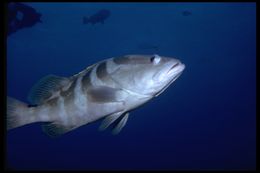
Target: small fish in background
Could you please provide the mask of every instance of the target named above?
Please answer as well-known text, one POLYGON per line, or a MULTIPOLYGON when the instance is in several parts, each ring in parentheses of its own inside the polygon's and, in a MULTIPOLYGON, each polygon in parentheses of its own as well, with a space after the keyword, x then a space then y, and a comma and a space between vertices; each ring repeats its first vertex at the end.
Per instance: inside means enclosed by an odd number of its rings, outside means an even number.
POLYGON ((95 14, 91 16, 87 17, 83 17, 83 24, 86 24, 91 23, 93 25, 97 23, 101 23, 104 24, 104 22, 110 15, 110 11, 105 9, 103 9, 99 11, 95 14))
POLYGON ((183 17, 184 16, 188 16, 192 15, 192 12, 187 10, 183 11, 182 12, 183 17))
POLYGON ((158 55, 127 55, 125 56, 107 59, 92 65, 88 67, 79 73, 69 77, 62 77, 54 75, 49 75, 40 80, 37 84, 33 86, 28 97, 30 105, 7 96, 7 128, 8 130, 29 124, 39 122, 45 123, 42 127, 44 132, 52 137, 56 137, 82 126, 98 120, 104 119, 99 129, 104 130, 111 126, 113 135, 119 133, 125 125, 129 116, 129 112, 133 110, 159 95, 175 81, 182 73, 186 66, 177 59, 166 57, 162 57, 158 55))
POLYGON ((28 27, 31 27, 38 23, 42 23, 41 19, 41 14, 37 12, 36 11, 35 9, 27 5, 21 3, 15 2, 10 2, 12 3, 8 3, 8 26, 7 31, 8 35, 9 35, 16 32, 21 29, 28 27))

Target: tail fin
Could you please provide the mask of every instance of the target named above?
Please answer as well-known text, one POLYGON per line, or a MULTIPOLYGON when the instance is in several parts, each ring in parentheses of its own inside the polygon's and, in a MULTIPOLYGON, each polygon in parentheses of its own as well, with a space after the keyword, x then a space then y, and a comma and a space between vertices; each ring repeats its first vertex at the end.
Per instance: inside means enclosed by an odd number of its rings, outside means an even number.
POLYGON ((88 24, 89 22, 89 21, 88 17, 83 17, 83 24, 88 24))
POLYGON ((27 104, 10 97, 7 97, 7 130, 9 130, 18 127, 35 122, 35 118, 33 117, 31 113, 29 113, 29 109, 32 109, 28 107, 27 104))

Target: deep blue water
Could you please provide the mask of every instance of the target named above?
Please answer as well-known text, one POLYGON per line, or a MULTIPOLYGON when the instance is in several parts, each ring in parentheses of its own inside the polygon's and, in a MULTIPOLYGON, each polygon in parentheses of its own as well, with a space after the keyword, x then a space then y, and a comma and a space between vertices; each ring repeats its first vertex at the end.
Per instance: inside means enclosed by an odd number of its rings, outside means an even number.
POLYGON ((7 38, 7 94, 22 101, 27 102, 27 95, 32 85, 45 75, 52 74, 63 76, 70 76, 82 70, 86 67, 103 59, 129 54, 155 54, 179 58, 186 66, 184 72, 164 93, 145 105, 131 112, 128 122, 119 135, 111 135, 110 131, 98 132, 100 121, 79 128, 57 139, 50 138, 41 131, 40 123, 32 124, 9 131, 7 135, 7 163, 10 168, 20 170, 111 170, 125 169, 130 170, 224 170, 255 170, 256 164, 256 3, 250 3, 25 3, 41 13, 43 23, 39 23, 32 27, 21 29, 7 38), (95 13, 101 9, 107 9, 111 12, 111 16, 105 20, 104 24, 86 25, 82 24, 82 18, 95 13))

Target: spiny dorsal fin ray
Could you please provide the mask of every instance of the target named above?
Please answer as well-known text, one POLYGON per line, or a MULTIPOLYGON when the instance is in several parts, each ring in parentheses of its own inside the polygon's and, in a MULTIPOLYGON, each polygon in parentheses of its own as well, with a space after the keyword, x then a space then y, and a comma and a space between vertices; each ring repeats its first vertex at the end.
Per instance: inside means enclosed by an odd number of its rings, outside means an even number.
POLYGON ((41 104, 48 100, 50 98, 58 91, 63 87, 67 85, 70 81, 68 78, 56 76, 57 75, 50 75, 43 77, 41 80, 32 87, 30 93, 29 91, 28 99, 31 104, 41 104))
POLYGON ((77 78, 78 76, 86 74, 87 72, 93 68, 96 64, 95 64, 88 66, 88 67, 76 74, 72 76, 71 75, 71 79, 77 78))

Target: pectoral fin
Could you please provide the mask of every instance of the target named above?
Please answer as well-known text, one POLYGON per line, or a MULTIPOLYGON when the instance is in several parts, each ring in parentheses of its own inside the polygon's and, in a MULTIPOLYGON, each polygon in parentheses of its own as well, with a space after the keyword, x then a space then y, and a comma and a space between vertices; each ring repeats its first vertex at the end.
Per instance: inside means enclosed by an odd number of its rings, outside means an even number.
POLYGON ((103 131, 104 130, 110 126, 112 126, 112 134, 114 134, 114 135, 119 133, 125 125, 128 119, 129 113, 118 112, 118 113, 113 114, 106 117, 103 121, 99 128, 99 130, 103 131))
POLYGON ((110 115, 105 118, 104 119, 102 122, 102 123, 99 128, 100 131, 103 131, 104 130, 114 122, 121 116, 123 112, 118 112, 116 113, 115 113, 111 115, 110 115))
POLYGON ((113 129, 112 132, 113 135, 115 135, 119 133, 125 125, 128 119, 129 113, 125 113, 127 114, 124 114, 122 118, 113 129))

